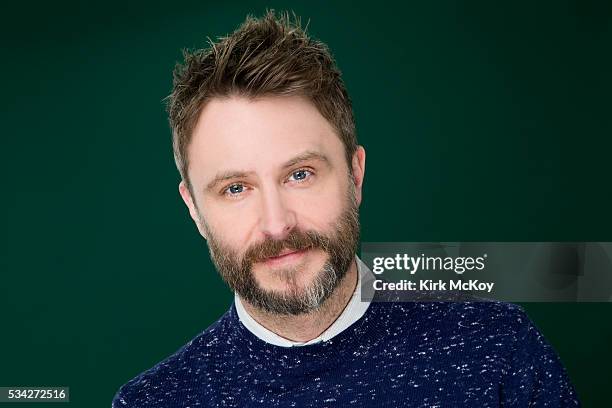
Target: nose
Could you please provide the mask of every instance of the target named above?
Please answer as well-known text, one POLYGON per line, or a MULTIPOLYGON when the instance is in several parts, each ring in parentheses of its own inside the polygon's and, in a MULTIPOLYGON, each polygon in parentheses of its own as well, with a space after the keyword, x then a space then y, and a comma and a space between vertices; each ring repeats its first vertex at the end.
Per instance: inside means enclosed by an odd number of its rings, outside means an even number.
POLYGON ((262 202, 260 227, 263 234, 273 239, 279 240, 285 238, 290 231, 296 226, 296 214, 289 206, 286 199, 277 188, 272 187, 266 190, 262 195, 262 202))

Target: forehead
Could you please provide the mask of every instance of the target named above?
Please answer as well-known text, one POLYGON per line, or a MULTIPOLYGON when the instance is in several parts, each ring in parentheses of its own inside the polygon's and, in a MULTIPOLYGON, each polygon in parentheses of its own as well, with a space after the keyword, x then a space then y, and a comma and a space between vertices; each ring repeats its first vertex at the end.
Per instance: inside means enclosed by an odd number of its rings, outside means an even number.
POLYGON ((298 96, 272 96, 255 99, 240 97, 216 98, 206 104, 199 116, 188 151, 190 166, 190 176, 195 180, 209 175, 223 169, 258 171, 266 171, 305 151, 313 151, 333 157, 343 157, 344 147, 331 124, 321 115, 315 105, 305 98, 298 96))

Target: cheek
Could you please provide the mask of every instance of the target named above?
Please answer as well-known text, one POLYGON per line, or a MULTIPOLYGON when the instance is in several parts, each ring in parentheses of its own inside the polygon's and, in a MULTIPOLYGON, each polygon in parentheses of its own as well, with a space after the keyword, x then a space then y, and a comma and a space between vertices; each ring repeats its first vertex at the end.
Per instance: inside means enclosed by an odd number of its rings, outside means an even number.
POLYGON ((327 230, 332 227, 346 205, 346 195, 344 190, 347 186, 343 186, 339 183, 331 183, 323 188, 311 191, 307 191, 299 195, 294 204, 298 218, 298 224, 305 229, 314 228, 318 230, 327 230))
POLYGON ((240 253, 242 253, 248 243, 255 224, 256 216, 253 212, 252 208, 229 209, 224 206, 207 206, 206 217, 207 222, 215 236, 216 239, 240 253))

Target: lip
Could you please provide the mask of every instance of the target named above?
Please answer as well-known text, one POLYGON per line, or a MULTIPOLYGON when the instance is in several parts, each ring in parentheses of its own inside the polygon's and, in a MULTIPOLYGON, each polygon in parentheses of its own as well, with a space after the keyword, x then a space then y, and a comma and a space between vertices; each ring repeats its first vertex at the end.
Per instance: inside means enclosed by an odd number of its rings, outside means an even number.
POLYGON ((308 250, 304 249, 302 250, 283 250, 279 256, 267 258, 262 263, 268 266, 276 266, 294 263, 299 260, 305 255, 308 250))

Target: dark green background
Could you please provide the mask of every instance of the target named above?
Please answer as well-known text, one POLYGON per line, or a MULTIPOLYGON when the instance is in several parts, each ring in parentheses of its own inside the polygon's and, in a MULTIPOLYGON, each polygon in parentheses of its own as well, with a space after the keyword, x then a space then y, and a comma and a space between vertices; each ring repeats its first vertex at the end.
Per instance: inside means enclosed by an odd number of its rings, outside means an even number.
MULTIPOLYGON (((332 48, 353 99, 359 137, 368 154, 362 219, 363 241, 612 241, 612 198, 610 193, 612 32, 610 3, 589 1, 511 2, 417 2, 401 6, 376 2, 221 2, 35 2, 2 6, 2 106, 1 295, 0 386, 70 385, 72 407, 109 407, 117 387, 178 349, 223 314, 232 298, 212 267, 205 247, 177 193, 178 174, 172 160, 170 134, 162 101, 171 89, 171 71, 183 47, 202 47, 206 36, 214 37, 232 31, 249 12, 259 15, 267 8, 292 9, 310 23, 309 31, 332 48)), ((612 379, 612 304, 528 304, 526 310, 558 352, 587 407, 607 407, 612 379)))

